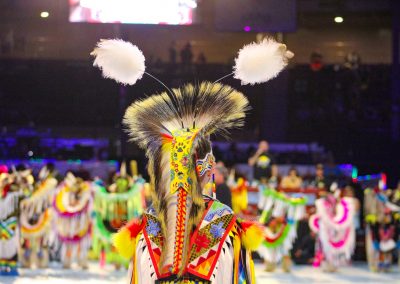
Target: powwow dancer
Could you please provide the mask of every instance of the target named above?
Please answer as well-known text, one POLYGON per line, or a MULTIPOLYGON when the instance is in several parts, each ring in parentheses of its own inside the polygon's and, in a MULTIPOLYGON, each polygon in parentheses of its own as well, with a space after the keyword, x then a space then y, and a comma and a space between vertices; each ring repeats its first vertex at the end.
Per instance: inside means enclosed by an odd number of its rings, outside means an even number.
POLYGON ((376 272, 380 271, 389 272, 392 264, 392 254, 396 247, 396 217, 400 211, 400 207, 389 201, 381 186, 379 186, 374 189, 368 188, 364 190, 364 206, 365 220, 367 225, 366 230, 366 242, 367 258, 370 270, 376 272))
POLYGON ((14 276, 18 275, 17 267, 18 257, 19 234, 18 233, 18 218, 19 202, 23 195, 21 188, 16 184, 14 182, 16 177, 14 175, 4 172, 0 174, 0 275, 7 276, 14 276))
POLYGON ((22 267, 31 267, 34 263, 37 267, 44 268, 48 266, 49 258, 49 247, 54 237, 51 228, 51 221, 52 213, 51 209, 53 197, 58 183, 55 178, 48 174, 43 174, 43 169, 42 171, 41 180, 38 181, 34 188, 32 195, 21 201, 20 220, 21 242, 20 257, 19 255, 22 267))
MULTIPOLYGON (((395 235, 398 238, 394 240, 396 241, 398 264, 400 268, 400 209, 397 210, 393 210, 393 219, 395 227, 395 235)), ((399 182, 396 189, 393 190, 392 199, 391 197, 391 202, 399 208, 400 208, 400 182, 399 182)))
MULTIPOLYGON (((211 148, 210 135, 217 132, 224 132, 228 129, 241 126, 248 106, 248 101, 244 95, 228 86, 217 83, 204 82, 196 85, 189 84, 177 89, 170 90, 133 103, 126 112, 124 122, 129 128, 131 138, 145 151, 149 161, 148 167, 153 193, 153 207, 140 219, 127 224, 115 237, 115 243, 120 252, 132 259, 130 278, 130 283, 255 283, 254 271, 250 253, 262 239, 262 232, 257 225, 239 220, 233 213, 231 209, 210 197, 201 194, 212 180, 208 172, 213 170, 213 163, 199 171, 196 166, 210 160, 207 156, 212 155, 211 148)), ((287 65, 287 59, 294 54, 286 50, 286 46, 265 39, 262 43, 245 46, 236 60, 235 77, 241 79, 243 84, 264 82, 274 77, 287 65)), ((96 57, 94 64, 102 69, 104 76, 112 78, 124 84, 133 84, 145 74, 144 57, 138 48, 129 43, 118 40, 109 40, 100 42, 92 54, 96 57)))
POLYGON ((68 173, 65 179, 60 185, 55 196, 53 203, 54 217, 56 235, 56 240, 61 247, 61 260, 64 268, 69 268, 74 260, 77 260, 79 266, 86 270, 87 266, 87 254, 91 244, 91 234, 92 228, 91 219, 92 187, 94 184, 75 177, 72 173, 68 173))
POLYGON ((112 235, 118 231, 128 221, 134 218, 138 218, 143 214, 145 205, 144 194, 144 188, 145 180, 139 177, 132 178, 126 173, 125 164, 123 164, 119 173, 114 178, 114 183, 107 188, 103 186, 98 186, 95 196, 94 206, 96 215, 94 224, 93 245, 94 249, 100 257, 100 262, 102 266, 105 262, 113 263, 117 269, 122 265, 127 267, 129 262, 117 253, 112 243, 112 235))
POLYGON ((350 261, 353 252, 355 247, 355 238, 354 215, 355 208, 354 203, 354 198, 348 197, 341 198, 336 196, 341 192, 336 190, 335 195, 331 194, 327 194, 325 197, 317 199, 316 204, 316 214, 312 215, 309 220, 309 223, 311 230, 318 234, 318 239, 314 266, 322 265, 323 270, 329 272, 335 272, 339 266, 350 261))
POLYGON ((305 211, 306 199, 303 197, 290 197, 281 192, 278 192, 273 189, 260 184, 260 198, 258 206, 262 213, 260 218, 260 222, 266 225, 264 232, 265 236, 264 240, 258 251, 264 259, 266 266, 266 270, 270 272, 274 271, 276 266, 280 262, 282 262, 282 268, 285 272, 289 272, 291 267, 291 262, 290 251, 292 248, 293 243, 297 236, 297 229, 298 221, 305 217, 305 211))

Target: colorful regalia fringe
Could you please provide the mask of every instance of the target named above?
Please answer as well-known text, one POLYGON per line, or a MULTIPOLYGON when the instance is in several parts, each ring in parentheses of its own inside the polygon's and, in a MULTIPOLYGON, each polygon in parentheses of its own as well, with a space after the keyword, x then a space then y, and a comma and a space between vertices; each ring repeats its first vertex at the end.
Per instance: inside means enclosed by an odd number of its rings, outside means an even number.
POLYGON ((392 200, 389 200, 387 196, 378 188, 372 189, 368 188, 364 190, 364 212, 366 225, 366 243, 367 259, 370 270, 375 272, 382 271, 386 272, 390 271, 392 264, 392 255, 394 250, 400 250, 400 240, 399 242, 400 228, 399 224, 400 218, 400 194, 398 189, 394 192, 392 200))
POLYGON ((121 227, 131 219, 140 217, 143 213, 144 207, 144 201, 143 192, 145 180, 141 179, 138 179, 132 184, 127 184, 127 190, 123 192, 109 192, 104 186, 98 186, 97 189, 94 202, 95 216, 93 240, 93 249, 95 254, 101 258, 103 253, 105 256, 105 260, 109 263, 121 264, 122 265, 127 266, 129 261, 118 254, 113 246, 113 234, 117 232, 121 227))
POLYGON ((78 260, 78 262, 85 262, 91 243, 91 238, 92 228, 90 212, 91 212, 92 200, 92 183, 82 181, 78 184, 70 184, 67 182, 63 182, 58 189, 53 202, 53 208, 55 216, 56 241, 61 248, 61 259, 64 264, 70 264, 72 260, 78 260), (74 205, 71 203, 72 195, 74 195, 75 201, 74 205), (76 196, 79 190, 79 194, 77 198, 76 196))
POLYGON ((338 201, 333 201, 333 196, 331 199, 323 198, 316 200, 316 214, 312 215, 309 220, 310 227, 314 232, 318 233, 318 238, 321 248, 324 261, 325 260, 331 265, 338 266, 349 261, 354 250, 355 246, 354 209, 354 199, 347 197, 342 198, 338 201))
POLYGON ((42 214, 46 209, 51 207, 54 194, 58 183, 56 179, 51 177, 48 177, 43 180, 38 182, 34 191, 31 196, 23 200, 22 204, 21 204, 24 208, 24 213, 28 214, 28 216, 33 216, 33 214, 42 214))
POLYGON ((30 245, 36 249, 34 250, 40 250, 40 244, 48 245, 51 238, 50 236, 51 220, 51 209, 46 209, 43 213, 38 216, 37 220, 33 225, 30 221, 27 216, 21 216, 20 225, 21 229, 21 237, 25 240, 29 241, 30 245))
POLYGON ((305 216, 305 211, 306 199, 303 197, 291 197, 264 186, 260 185, 260 198, 258 206, 262 211, 260 222, 266 224, 264 232, 265 236, 264 240, 258 251, 265 260, 271 263, 277 263, 281 261, 282 257, 289 255, 294 241, 297 236, 297 222, 305 216))
MULTIPOLYGON (((253 229, 251 225, 237 221, 230 208, 217 201, 205 198, 207 208, 198 227, 191 235, 189 245, 190 251, 185 275, 177 280, 172 271, 163 271, 158 268, 164 238, 161 234, 161 225, 155 216, 149 213, 144 213, 144 228, 138 223, 133 227, 141 230, 132 233, 132 239, 135 244, 135 250, 130 273, 131 283, 208 283, 218 284, 223 283, 235 283, 240 284, 255 283, 254 268, 250 253, 242 243, 245 232, 253 229), (188 282, 183 279, 188 279, 188 282)), ((118 240, 130 230, 122 229, 118 234, 118 240)), ((115 244, 120 250, 127 249, 123 244, 115 244)), ((254 235, 261 234, 256 229, 254 235)))
MULTIPOLYGON (((22 191, 11 191, 12 186, 11 181, 11 175, 4 173, 0 174, 0 242, 0 275, 18 275, 17 269, 18 249, 19 242, 18 235, 18 213, 19 201, 22 196, 22 191)), ((19 188, 17 186, 13 188, 19 188)))
POLYGON ((242 178, 239 178, 237 182, 233 187, 231 190, 232 196, 232 208, 235 213, 238 214, 242 213, 247 209, 248 205, 248 194, 247 187, 248 189, 248 184, 246 180, 242 178))
POLYGON ((31 262, 33 258, 38 262, 37 265, 42 268, 47 267, 49 258, 48 251, 48 247, 53 243, 55 235, 51 229, 52 210, 51 209, 53 197, 58 183, 56 179, 51 177, 48 177, 43 180, 38 182, 32 195, 21 201, 20 220, 20 226, 22 242, 20 253, 20 259, 23 267, 29 267, 33 264, 31 262), (32 258, 33 253, 36 257, 32 258))

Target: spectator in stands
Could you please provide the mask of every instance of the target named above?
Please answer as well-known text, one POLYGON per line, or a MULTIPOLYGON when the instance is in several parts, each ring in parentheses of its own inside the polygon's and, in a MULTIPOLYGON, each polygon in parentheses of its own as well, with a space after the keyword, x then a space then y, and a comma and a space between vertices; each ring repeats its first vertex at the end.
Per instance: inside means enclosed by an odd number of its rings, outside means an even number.
POLYGON ((2 39, 0 39, 1 47, 1 52, 4 54, 8 54, 13 52, 14 50, 14 32, 12 29, 8 31, 2 39))
POLYGON ((192 47, 189 41, 180 52, 180 56, 183 69, 183 72, 190 72, 193 59, 193 57, 192 47))
POLYGON ((279 170, 277 165, 275 164, 274 163, 271 167, 271 175, 269 179, 268 180, 268 187, 271 188, 276 189, 278 188, 281 181, 281 177, 279 174, 279 170))
POLYGON ((271 176, 271 168, 275 163, 273 156, 269 152, 269 145, 266 140, 262 140, 259 144, 258 148, 254 155, 251 156, 248 160, 248 165, 253 167, 253 178, 258 181, 262 183, 266 184, 271 176))
POLYGON ((214 181, 216 185, 216 197, 219 201, 228 206, 231 208, 232 206, 232 198, 230 189, 226 183, 226 179, 228 175, 228 171, 223 165, 219 164, 217 164, 215 168, 214 175, 214 181))
POLYGON ((326 182, 325 176, 324 173, 324 166, 321 164, 317 164, 315 170, 315 175, 314 179, 310 182, 310 186, 313 187, 317 188, 322 190, 323 189, 327 190, 328 186, 326 182))
POLYGON ((323 55, 318 52, 313 52, 310 57, 310 69, 315 72, 316 72, 320 71, 323 67, 323 55))
POLYGON ((198 55, 196 60, 196 64, 203 65, 207 63, 207 61, 204 53, 202 52, 201 51, 198 55))
POLYGON ((289 169, 289 171, 288 175, 283 178, 281 182, 280 187, 284 189, 297 189, 302 187, 302 179, 298 174, 297 168, 293 167, 289 169))
POLYGON ((344 67, 345 68, 353 70, 357 70, 360 66, 361 62, 361 58, 359 54, 356 52, 355 51, 348 53, 345 57, 345 61, 343 65, 344 67))
POLYGON ((168 50, 169 54, 169 62, 171 65, 175 65, 177 61, 177 52, 175 44, 175 41, 172 41, 170 46, 168 50))

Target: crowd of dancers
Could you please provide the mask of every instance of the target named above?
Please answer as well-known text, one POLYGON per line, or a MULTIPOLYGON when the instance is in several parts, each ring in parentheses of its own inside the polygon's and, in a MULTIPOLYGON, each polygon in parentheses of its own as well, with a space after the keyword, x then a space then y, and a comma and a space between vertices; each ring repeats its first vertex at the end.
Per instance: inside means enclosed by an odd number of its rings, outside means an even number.
POLYGON ((88 258, 99 259, 102 265, 108 262, 113 264, 118 268, 122 266, 127 266, 129 262, 116 254, 112 244, 112 235, 131 218, 141 216, 146 205, 145 196, 145 181, 141 178, 128 175, 123 164, 119 173, 114 176, 110 184, 106 184, 98 178, 93 181, 84 180, 69 172, 62 178, 52 165, 43 167, 35 180, 30 169, 23 170, 9 169, 3 165, 0 177, 0 221, 1 227, 0 250, 0 275, 18 275, 17 264, 24 268, 44 268, 48 267, 50 259, 61 261, 63 268, 70 268, 72 263, 76 262, 83 269, 88 268, 88 258))
MULTIPOLYGON (((139 176, 129 176, 124 163, 108 184, 99 179, 92 181, 86 181, 69 172, 62 178, 51 165, 43 167, 35 180, 30 169, 20 170, 1 168, 0 181, 1 198, 0 203, 0 220, 1 228, 0 253, 1 275, 18 275, 17 265, 24 268, 47 268, 50 260, 59 260, 64 268, 70 268, 74 262, 83 269, 88 268, 88 260, 97 260, 102 267, 107 263, 114 265, 116 269, 128 267, 130 261, 119 254, 113 244, 113 235, 130 220, 141 217, 151 203, 147 182, 139 176)), ((311 241, 315 247, 312 264, 329 272, 334 272, 342 265, 350 263, 356 244, 356 229, 360 228, 359 219, 360 202, 354 196, 353 190, 348 186, 341 188, 335 184, 328 189, 322 178, 316 184, 316 203, 310 205, 306 196, 300 193, 289 193, 277 183, 274 176, 251 183, 242 178, 235 180, 232 175, 226 179, 231 193, 230 201, 235 213, 245 218, 256 219, 262 224, 264 233, 263 240, 257 251, 265 263, 265 270, 273 272, 279 264, 286 273, 291 270, 293 248, 296 238, 306 238, 298 233, 299 222, 308 222, 311 232, 315 237, 311 241), (249 213, 248 192, 249 188, 256 188, 258 192, 258 210, 256 214, 249 213)), ((365 246, 368 263, 371 271, 389 271, 393 262, 393 257, 400 254, 400 188, 392 190, 383 189, 383 183, 376 183, 375 187, 364 188, 364 208, 365 246)), ((217 197, 224 193, 218 192, 219 185, 217 185, 217 197)), ((323 166, 317 165, 317 172, 323 166)), ((222 170, 219 164, 217 171, 222 170)), ((205 194, 213 194, 211 190, 205 194)))
MULTIPOLYGON (((379 179, 365 184, 349 182, 345 183, 327 179, 324 175, 324 165, 318 164, 315 169, 315 176, 307 181, 301 182, 301 178, 290 169, 287 177, 281 179, 278 173, 278 166, 274 164, 268 151, 260 151, 255 162, 249 159, 249 164, 254 166, 255 177, 259 178, 251 182, 241 181, 232 187, 232 207, 236 209, 237 214, 249 214, 247 199, 241 197, 248 195, 248 190, 256 188, 258 192, 258 219, 264 226, 264 240, 258 251, 264 260, 267 271, 274 271, 277 265, 281 263, 283 271, 290 272, 291 257, 298 263, 306 263, 311 264, 315 267, 320 267, 327 272, 334 272, 341 266, 350 264, 356 248, 357 232, 365 232, 365 254, 371 271, 378 272, 387 272, 391 270, 394 257, 400 258, 400 182, 396 189, 387 189, 384 181, 379 179), (363 191, 363 202, 356 197, 355 190, 363 191), (309 231, 300 228, 299 223, 308 223, 309 231), (364 219, 361 223, 360 215, 362 209, 364 219)), ((232 184, 232 178, 228 178, 227 182, 232 184)), ((259 146, 263 149, 264 140, 259 146)))

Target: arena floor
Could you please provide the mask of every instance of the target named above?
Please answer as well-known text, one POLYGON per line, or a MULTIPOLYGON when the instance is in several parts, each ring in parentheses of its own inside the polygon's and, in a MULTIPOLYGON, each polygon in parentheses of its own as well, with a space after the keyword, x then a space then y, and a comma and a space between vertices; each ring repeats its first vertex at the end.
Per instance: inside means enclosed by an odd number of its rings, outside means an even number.
MULTIPOLYGON (((392 273, 382 274, 377 274, 369 272, 365 264, 341 268, 339 272, 334 274, 324 273, 309 266, 294 266, 292 273, 284 273, 280 271, 273 273, 264 272, 262 264, 256 264, 257 284, 277 284, 285 283, 298 284, 305 283, 309 284, 324 283, 346 284, 355 283, 374 283, 378 284, 385 283, 400 283, 400 276, 398 268, 393 269, 392 273)), ((113 267, 107 267, 102 271, 96 263, 92 263, 88 271, 83 271, 79 269, 64 270, 55 264, 52 268, 41 270, 32 270, 20 269, 21 276, 17 278, 13 277, 0 277, 0 284, 34 284, 39 283, 44 284, 48 283, 67 284, 78 283, 103 284, 120 284, 125 283, 125 279, 126 271, 113 271, 113 267)))

